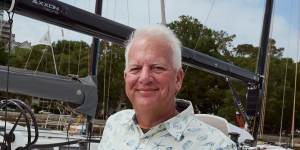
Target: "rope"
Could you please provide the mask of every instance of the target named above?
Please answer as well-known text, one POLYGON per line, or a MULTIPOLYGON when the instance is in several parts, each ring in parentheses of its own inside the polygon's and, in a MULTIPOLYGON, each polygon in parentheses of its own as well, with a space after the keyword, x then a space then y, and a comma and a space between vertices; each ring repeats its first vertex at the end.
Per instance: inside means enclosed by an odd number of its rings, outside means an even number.
MULTIPOLYGON (((291 133, 291 145, 293 148, 294 144, 294 132, 295 128, 294 130, 295 126, 295 108, 296 102, 297 86, 297 81, 298 69, 299 53, 299 45, 300 31, 298 31, 297 46, 297 51, 296 58, 297 56, 296 60, 295 69, 294 86, 294 89, 293 104, 292 122, 291 133)), ((299 15, 300 13, 300 8, 299 10, 299 15)), ((298 20, 300 20, 300 15, 299 18, 298 20)))
POLYGON ((110 57, 110 63, 108 77, 108 86, 107 93, 106 108, 106 112, 107 110, 106 115, 106 120, 108 117, 108 105, 110 93, 111 78, 111 74, 112 68, 111 70, 112 66, 112 59, 113 49, 111 49, 110 54, 111 52, 110 57))
POLYGON ((50 46, 52 54, 53 62, 54 64, 55 74, 58 75, 57 67, 54 53, 54 50, 51 44, 50 46))
MULTIPOLYGON (((282 100, 281 118, 280 121, 280 128, 279 143, 281 145, 282 134, 283 118, 284 113, 285 99, 286 89, 287 75, 288 59, 286 61, 285 73, 284 82, 284 86, 282 100)), ((289 20, 293 19, 292 18, 293 4, 293 3, 291 0, 290 7, 289 20)), ((291 29, 291 24, 289 24, 288 29, 288 35, 290 35, 291 29)), ((288 41, 287 48, 290 48, 290 36, 288 36, 288 41)))
POLYGON ((245 111, 245 110, 238 95, 236 91, 233 87, 231 82, 230 77, 227 77, 225 78, 231 91, 231 93, 233 96, 233 101, 235 106, 238 110, 238 112, 242 115, 244 122, 249 123, 249 118, 245 111))
POLYGON ((128 26, 130 23, 130 19, 129 16, 130 18, 129 8, 129 4, 128 0, 127 1, 127 22, 128 26))
POLYGON ((283 122, 284 107, 285 103, 286 86, 287 77, 287 73, 288 59, 287 59, 285 71, 284 84, 283 94, 282 103, 281 116, 280 125, 280 129, 279 144, 281 145, 282 130, 283 122))
POLYGON ((32 51, 33 51, 31 47, 30 48, 30 52, 24 67, 24 69, 27 69, 27 66, 31 56, 32 51))
POLYGON ((147 0, 148 4, 147 2, 148 6, 147 4, 148 8, 148 24, 152 23, 151 22, 150 13, 150 0, 147 0))
POLYGON ((68 60, 68 74, 70 74, 70 58, 71 60, 70 55, 71 55, 70 52, 71 54, 70 49, 71 41, 69 41, 69 46, 68 53, 69 51, 68 60))
MULTIPOLYGON (((107 11, 107 16, 109 16, 109 0, 107 0, 105 4, 106 4, 104 9, 107 11)), ((127 1, 128 1, 129 0, 127 0, 127 1)))
POLYGON ((79 76, 79 70, 81 62, 81 58, 82 44, 82 40, 80 43, 79 53, 78 60, 77 73, 78 78, 79 76))
MULTIPOLYGON (((9 19, 9 27, 10 25, 9 31, 10 35, 9 33, 9 41, 8 45, 9 43, 7 58, 8 56, 7 63, 7 69, 6 86, 6 94, 5 105, 9 104, 8 103, 9 93, 9 83, 10 67, 10 63, 11 49, 12 44, 11 46, 11 44, 12 40, 11 42, 12 34, 12 28, 13 22, 14 12, 10 13, 12 12, 7 12, 9 19)), ((6 135, 7 123, 7 107, 5 107, 5 115, 4 119, 5 117, 4 128, 4 135, 6 135)), ((4 137, 3 140, 3 144, 5 140, 5 139, 4 137)))
POLYGON ((103 116, 103 121, 105 119, 104 116, 105 117, 104 113, 105 115, 105 107, 106 93, 106 62, 107 64, 106 56, 107 48, 105 48, 103 49, 104 53, 103 51, 104 57, 104 71, 103 75, 104 73, 103 80, 103 104, 102 102, 103 108, 103 114, 104 112, 103 116))
POLYGON ((116 20, 116 10, 117 4, 116 0, 114 0, 114 7, 113 11, 114 9, 113 16, 113 20, 116 20))
POLYGON ((47 72, 48 68, 48 56, 46 52, 45 57, 45 61, 44 72, 47 72))
POLYGON ((64 54, 66 44, 65 46, 64 41, 64 33, 63 28, 61 28, 62 38, 62 42, 63 46, 62 53, 60 55, 59 64, 58 69, 58 71, 59 73, 61 68, 63 56, 64 54))
MULTIPOLYGON (((213 8, 215 5, 216 0, 213 0, 212 4, 207 15, 205 20, 203 24, 205 25, 206 24, 211 13, 213 9, 213 8)), ((199 35, 197 41, 194 48, 195 50, 199 42, 200 38, 200 36, 202 32, 200 30, 199 35)))
MULTIPOLYGON (((207 15, 205 20, 204 21, 203 25, 205 25, 207 23, 209 16, 210 16, 213 9, 215 5, 216 0, 213 0, 213 1, 207 15)), ((199 41, 200 41, 200 37, 202 33, 202 31, 200 31, 198 35, 198 37, 195 45, 193 49, 195 50, 198 45, 199 41)), ((189 67, 190 66, 187 66, 184 71, 186 73, 189 67)))
POLYGON ((43 52, 40 60, 37 67, 36 66, 35 73, 36 73, 40 65, 45 53, 47 50, 48 49, 43 49, 43 52))

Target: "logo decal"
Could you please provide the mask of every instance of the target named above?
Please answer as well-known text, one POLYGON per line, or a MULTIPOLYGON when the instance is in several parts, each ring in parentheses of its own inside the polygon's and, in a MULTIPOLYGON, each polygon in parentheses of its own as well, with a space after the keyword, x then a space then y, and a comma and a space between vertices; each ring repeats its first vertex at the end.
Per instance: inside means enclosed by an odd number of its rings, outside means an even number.
POLYGON ((45 10, 52 13, 59 14, 60 11, 60 7, 50 3, 46 2, 42 0, 32 0, 32 3, 36 5, 40 6, 45 10))

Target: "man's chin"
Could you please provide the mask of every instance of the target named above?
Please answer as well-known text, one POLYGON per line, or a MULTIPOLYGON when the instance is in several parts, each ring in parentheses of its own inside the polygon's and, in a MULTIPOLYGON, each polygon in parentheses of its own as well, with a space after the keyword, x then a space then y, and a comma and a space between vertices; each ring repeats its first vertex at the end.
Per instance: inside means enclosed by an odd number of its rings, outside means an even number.
POLYGON ((151 90, 153 91, 136 91, 136 96, 141 98, 146 97, 147 98, 148 97, 152 97, 156 95, 157 93, 157 91, 155 90, 151 90))
POLYGON ((157 102, 157 98, 151 97, 139 97, 135 99, 135 102, 134 102, 137 107, 150 107, 157 102))

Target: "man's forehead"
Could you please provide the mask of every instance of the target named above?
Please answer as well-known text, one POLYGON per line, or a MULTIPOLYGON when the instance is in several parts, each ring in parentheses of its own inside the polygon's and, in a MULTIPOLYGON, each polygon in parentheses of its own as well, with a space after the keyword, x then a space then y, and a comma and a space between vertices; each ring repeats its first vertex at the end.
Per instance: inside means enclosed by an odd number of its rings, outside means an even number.
POLYGON ((164 41, 163 40, 155 39, 141 38, 143 39, 140 39, 133 41, 132 46, 131 46, 129 51, 129 55, 143 54, 147 53, 156 54, 160 56, 165 55, 171 55, 172 53, 171 47, 164 41))
POLYGON ((132 44, 137 46, 141 46, 145 45, 143 46, 149 45, 155 47, 153 46, 166 47, 170 47, 169 44, 166 39, 165 39, 161 37, 154 37, 156 36, 152 37, 151 36, 149 37, 143 37, 137 38, 133 40, 132 44))
POLYGON ((151 57, 156 59, 147 59, 150 57, 134 57, 136 58, 129 59, 128 64, 130 66, 135 66, 144 64, 151 65, 165 65, 170 63, 172 62, 167 61, 169 60, 163 57, 151 57))

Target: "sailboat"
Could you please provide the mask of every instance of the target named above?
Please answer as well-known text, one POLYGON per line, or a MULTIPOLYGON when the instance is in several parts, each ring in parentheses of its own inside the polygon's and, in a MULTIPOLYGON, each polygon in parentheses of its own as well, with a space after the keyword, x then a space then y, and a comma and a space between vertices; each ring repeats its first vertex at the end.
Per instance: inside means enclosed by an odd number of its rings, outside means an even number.
MULTIPOLYGON (((182 46, 182 51, 183 63, 191 67, 209 72, 218 75, 238 79, 248 84, 248 98, 254 101, 251 119, 243 109, 241 103, 235 95, 233 90, 233 96, 235 100, 235 104, 246 122, 253 127, 253 136, 249 136, 246 131, 234 126, 219 118, 214 116, 199 116, 199 119, 212 118, 206 120, 218 122, 216 123, 207 122, 226 133, 236 132, 246 138, 236 140, 238 147, 246 149, 255 149, 263 147, 267 149, 285 149, 278 146, 277 147, 266 145, 258 145, 256 141, 259 128, 258 124, 252 124, 251 121, 259 122, 261 116, 260 111, 261 95, 263 91, 266 55, 268 42, 273 0, 267 0, 261 40, 259 65, 257 74, 223 61, 182 46), (248 140, 253 140, 248 146, 246 142, 248 140), (224 124, 220 127, 217 127, 221 124, 224 124)), ((18 14, 73 30, 95 37, 107 40, 122 45, 135 29, 127 26, 88 12, 56 0, 49 1, 37 0, 0 0, 3 5, 1 8, 18 14)), ((97 104, 97 87, 95 83, 94 74, 80 80, 80 83, 61 77, 41 74, 40 76, 41 80, 35 81, 37 84, 46 85, 45 92, 38 93, 31 87, 23 87, 13 80, 9 82, 11 86, 8 90, 14 92, 22 92, 22 89, 30 89, 23 94, 33 95, 35 94, 41 97, 47 97, 79 104, 78 110, 90 117, 94 116, 97 104), (68 95, 68 93, 77 93, 78 89, 73 87, 82 86, 84 90, 78 93, 86 93, 77 95, 68 95), (56 89, 59 94, 53 95, 49 94, 46 89, 56 89), (71 88, 70 92, 59 93, 65 88, 71 88), (51 84, 45 84, 47 80, 51 80, 51 84), (82 97, 87 95, 92 97, 82 97), (64 82, 57 82, 61 80, 64 82)), ((27 77, 21 77, 25 73, 18 70, 8 71, 3 68, 3 74, 0 79, 4 78, 3 82, 7 82, 4 75, 10 72, 10 78, 24 82, 29 78, 37 78, 29 72, 27 77), (19 73, 18 76, 13 73, 19 73)), ((7 88, 2 87, 3 91, 7 88)), ((33 142, 32 146, 36 145, 33 142)))

